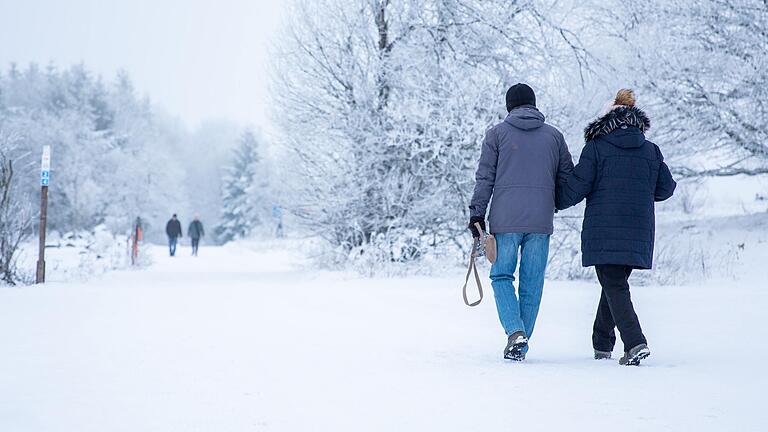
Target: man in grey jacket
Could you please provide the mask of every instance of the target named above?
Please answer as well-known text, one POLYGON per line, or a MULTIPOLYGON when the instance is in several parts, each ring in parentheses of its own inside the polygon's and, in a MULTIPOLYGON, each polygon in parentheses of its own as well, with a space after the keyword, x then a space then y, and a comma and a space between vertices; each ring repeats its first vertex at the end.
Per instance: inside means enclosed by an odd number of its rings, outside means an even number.
POLYGON ((507 91, 506 103, 509 114, 504 121, 488 130, 483 145, 476 177, 476 183, 470 207, 470 229, 475 237, 481 235, 474 226, 477 221, 485 231, 485 216, 490 199, 489 231, 495 235, 497 243, 497 258, 491 269, 492 284, 499 317, 508 338, 504 353, 506 359, 521 361, 525 359, 541 301, 550 237, 553 231, 556 186, 559 177, 564 178, 573 168, 572 158, 561 132, 544 122, 545 117, 536 107, 536 99, 533 90, 527 84, 516 84, 507 91), (519 300, 513 283, 519 255, 519 300))

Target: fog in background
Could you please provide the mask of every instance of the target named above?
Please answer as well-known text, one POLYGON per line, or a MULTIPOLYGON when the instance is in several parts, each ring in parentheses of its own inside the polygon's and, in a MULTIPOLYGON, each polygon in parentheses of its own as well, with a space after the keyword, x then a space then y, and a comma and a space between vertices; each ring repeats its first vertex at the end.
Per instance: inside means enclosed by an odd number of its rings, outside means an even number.
POLYGON ((284 2, 277 0, 244 1, 236 0, 134 0, 130 1, 66 0, 0 0, 0 64, 4 69, 11 61, 23 65, 34 61, 44 66, 51 61, 62 67, 84 62, 88 68, 106 76, 112 76, 119 70, 124 69, 133 80, 139 93, 150 95, 153 102, 175 116, 179 116, 188 126, 195 127, 205 120, 223 119, 265 127, 267 114, 268 53, 270 41, 281 21, 284 2))

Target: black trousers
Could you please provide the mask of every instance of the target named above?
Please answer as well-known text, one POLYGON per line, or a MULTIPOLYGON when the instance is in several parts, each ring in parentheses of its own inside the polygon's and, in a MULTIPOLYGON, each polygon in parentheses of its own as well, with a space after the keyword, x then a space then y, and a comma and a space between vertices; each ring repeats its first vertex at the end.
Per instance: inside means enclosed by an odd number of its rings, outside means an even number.
POLYGON ((200 238, 193 238, 195 237, 191 238, 192 252, 193 255, 197 255, 198 251, 199 244, 200 238))
POLYGON ((647 343, 631 300, 628 279, 632 271, 632 267, 623 265, 596 265, 595 269, 602 288, 601 296, 593 328, 593 345, 594 349, 608 352, 612 351, 616 341, 615 328, 619 330, 624 346, 624 352, 628 352, 632 348, 640 344, 647 343))

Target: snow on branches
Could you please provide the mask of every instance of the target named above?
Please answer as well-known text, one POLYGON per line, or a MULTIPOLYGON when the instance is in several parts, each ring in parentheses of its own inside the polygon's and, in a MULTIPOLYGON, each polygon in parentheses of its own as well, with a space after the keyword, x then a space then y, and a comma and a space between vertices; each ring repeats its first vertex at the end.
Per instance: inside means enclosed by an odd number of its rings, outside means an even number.
POLYGON ((590 58, 574 35, 559 25, 539 2, 479 1, 434 0, 430 1, 325 0, 301 3, 279 45, 274 88, 281 143, 292 154, 285 166, 285 179, 291 184, 292 210, 310 230, 327 240, 339 260, 377 258, 370 261, 409 262, 442 245, 460 246, 457 237, 465 233, 468 201, 482 137, 486 129, 505 115, 503 95, 507 85, 526 80, 542 90, 544 106, 563 113, 570 98, 551 97, 566 86, 554 86, 578 77, 590 58))

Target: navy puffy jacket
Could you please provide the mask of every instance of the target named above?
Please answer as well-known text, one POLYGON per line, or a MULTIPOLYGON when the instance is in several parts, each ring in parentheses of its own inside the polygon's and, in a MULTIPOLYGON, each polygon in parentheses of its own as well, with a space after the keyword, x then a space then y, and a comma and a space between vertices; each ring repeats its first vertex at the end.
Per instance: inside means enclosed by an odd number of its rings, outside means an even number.
POLYGON ((644 131, 650 127, 650 120, 639 108, 622 106, 616 108, 588 126, 585 131, 586 144, 572 173, 559 183, 557 194, 557 207, 561 210, 577 204, 586 197, 587 201, 582 230, 582 262, 584 267, 602 264, 614 264, 627 265, 640 269, 650 269, 652 265, 655 231, 654 202, 666 200, 672 196, 676 185, 659 149, 655 144, 645 139, 644 131))

